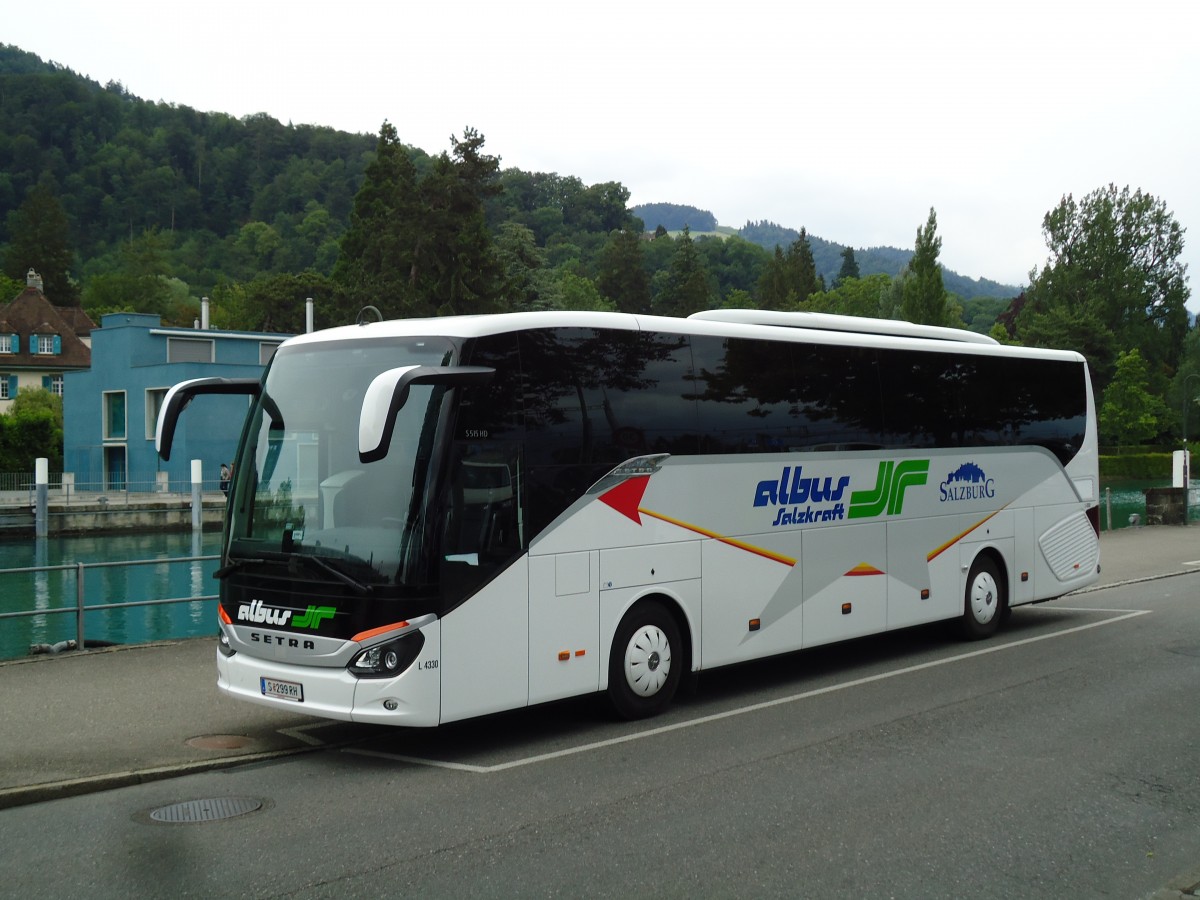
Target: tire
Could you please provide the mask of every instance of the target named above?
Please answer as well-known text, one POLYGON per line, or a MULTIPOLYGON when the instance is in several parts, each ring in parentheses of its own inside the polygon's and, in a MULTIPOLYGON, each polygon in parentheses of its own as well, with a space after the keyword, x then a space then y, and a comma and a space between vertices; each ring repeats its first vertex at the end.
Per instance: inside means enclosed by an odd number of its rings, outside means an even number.
POLYGON ((685 662, 681 635, 676 620, 662 604, 656 601, 645 601, 637 605, 626 614, 615 633, 609 664, 608 698, 615 712, 624 719, 637 719, 656 715, 669 705, 679 686, 685 662))
POLYGON ((963 616, 961 620, 961 629, 964 637, 970 640, 980 640, 995 634, 1007 609, 1003 579, 993 558, 987 555, 980 555, 972 565, 967 581, 963 616))

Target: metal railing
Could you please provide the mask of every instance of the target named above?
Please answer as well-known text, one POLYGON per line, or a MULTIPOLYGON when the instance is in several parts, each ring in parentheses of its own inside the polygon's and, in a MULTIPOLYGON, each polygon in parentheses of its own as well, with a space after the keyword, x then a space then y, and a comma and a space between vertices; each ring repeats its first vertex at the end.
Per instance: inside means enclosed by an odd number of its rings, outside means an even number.
MULTIPOLYGON (((119 506, 137 505, 148 500, 175 498, 191 498, 192 483, 186 479, 168 479, 163 472, 150 477, 126 477, 118 482, 101 480, 77 480, 68 473, 67 478, 61 473, 50 473, 47 498, 51 504, 66 505, 93 503, 99 502, 119 506)), ((36 486, 32 475, 20 473, 0 473, 0 508, 32 508, 36 500, 36 486)), ((203 480, 201 487, 204 494, 214 494, 221 489, 221 481, 215 478, 203 480)))
POLYGON ((0 570, 0 576, 7 575, 75 571, 75 604, 71 606, 0 612, 0 621, 25 617, 74 614, 76 623, 76 646, 80 649, 86 648, 85 613, 183 603, 190 603, 219 599, 217 594, 118 602, 114 603, 85 604, 87 570, 110 568, 214 561, 219 559, 219 555, 176 557, 126 561, 78 563, 60 565, 14 568, 0 570))

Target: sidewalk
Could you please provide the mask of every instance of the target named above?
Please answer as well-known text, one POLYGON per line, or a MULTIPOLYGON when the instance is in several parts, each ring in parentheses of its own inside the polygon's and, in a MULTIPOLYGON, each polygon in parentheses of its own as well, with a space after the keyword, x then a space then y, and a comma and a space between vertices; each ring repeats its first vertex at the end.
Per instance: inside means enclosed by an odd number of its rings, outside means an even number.
MULTIPOLYGON (((0 661, 0 809, 330 746, 352 739, 363 727, 295 714, 282 713, 225 698, 215 689, 215 637, 0 661)), ((1167 526, 1106 532, 1101 538, 1102 568, 1101 581, 1087 592, 1116 584, 1200 571, 1200 526, 1167 526)))

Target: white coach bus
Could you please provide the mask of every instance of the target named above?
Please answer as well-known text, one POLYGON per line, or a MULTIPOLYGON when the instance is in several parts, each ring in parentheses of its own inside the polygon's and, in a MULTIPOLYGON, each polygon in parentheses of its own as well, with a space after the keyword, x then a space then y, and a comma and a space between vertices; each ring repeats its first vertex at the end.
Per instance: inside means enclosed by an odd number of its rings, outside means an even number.
POLYGON ((1094 403, 1086 361, 1076 353, 1006 347, 969 332, 868 319, 729 310, 678 319, 609 313, 551 312, 374 322, 298 336, 281 345, 261 380, 202 379, 177 385, 164 401, 156 440, 165 459, 182 409, 199 393, 250 394, 229 497, 220 578, 218 684, 225 694, 256 703, 349 721, 425 726, 600 691, 624 717, 650 716, 669 704, 681 680, 705 669, 938 620, 959 619, 968 638, 988 637, 1011 607, 1053 598, 1095 581, 1099 568, 1098 461, 1094 403))

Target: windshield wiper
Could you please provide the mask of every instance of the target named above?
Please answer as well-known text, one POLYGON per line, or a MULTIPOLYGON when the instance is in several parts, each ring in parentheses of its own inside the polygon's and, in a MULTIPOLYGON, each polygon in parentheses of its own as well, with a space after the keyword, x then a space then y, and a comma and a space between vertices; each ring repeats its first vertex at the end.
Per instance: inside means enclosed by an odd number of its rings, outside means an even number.
POLYGON ((260 557, 256 558, 227 556, 227 564, 217 569, 212 577, 216 579, 224 579, 242 566, 250 564, 264 564, 271 561, 298 560, 307 562, 336 579, 361 595, 373 593, 373 586, 361 582, 319 557, 297 552, 273 553, 268 558, 260 557))
POLYGON ((227 563, 213 572, 212 578, 220 580, 225 578, 244 565, 255 563, 264 563, 268 561, 261 558, 243 558, 230 556, 226 557, 227 563))
POLYGON ((319 557, 311 555, 293 552, 289 554, 289 558, 302 560, 313 565, 332 576, 358 593, 364 595, 372 592, 374 587, 361 582, 319 557))

